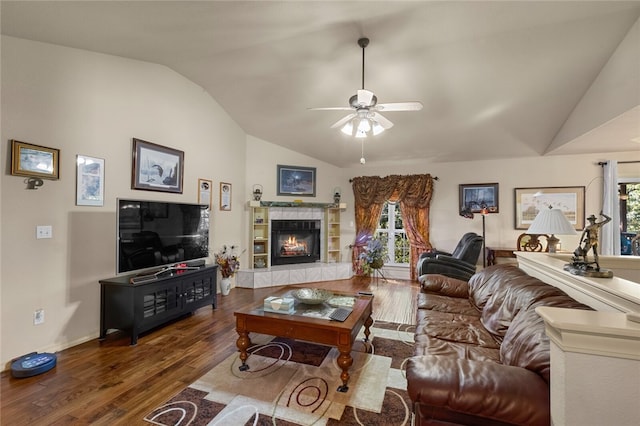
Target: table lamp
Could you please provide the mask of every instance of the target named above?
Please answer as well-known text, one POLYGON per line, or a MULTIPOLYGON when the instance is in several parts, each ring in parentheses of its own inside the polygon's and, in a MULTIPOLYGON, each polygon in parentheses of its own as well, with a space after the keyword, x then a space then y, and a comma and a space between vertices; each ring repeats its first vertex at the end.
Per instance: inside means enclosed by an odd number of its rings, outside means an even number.
POLYGON ((548 239, 548 251, 551 253, 555 253, 559 239, 553 234, 564 235, 575 235, 576 231, 567 219, 564 214, 560 209, 554 209, 550 205, 548 209, 542 209, 535 218, 527 231, 528 234, 548 234, 552 235, 548 239))

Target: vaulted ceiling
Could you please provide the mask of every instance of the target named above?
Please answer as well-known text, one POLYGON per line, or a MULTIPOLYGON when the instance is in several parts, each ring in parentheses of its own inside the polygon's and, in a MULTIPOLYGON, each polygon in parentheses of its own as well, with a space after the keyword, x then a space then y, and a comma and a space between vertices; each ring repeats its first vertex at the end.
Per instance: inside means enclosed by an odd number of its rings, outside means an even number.
MULTIPOLYGON (((640 2, 590 1, 503 2, 373 1, 145 1, 133 2, 93 1, 1 1, 2 34, 163 64, 203 87, 248 134, 341 167, 358 164, 361 154, 361 142, 329 127, 346 113, 342 111, 310 111, 310 107, 347 106, 349 98, 360 88, 362 56, 356 40, 364 35, 371 40, 366 50, 365 88, 374 92, 380 102, 421 101, 425 107, 419 112, 385 112, 395 127, 363 142, 367 162, 428 161, 453 161, 609 151, 631 151, 640 149, 631 139, 640 137, 640 89, 634 106, 611 117, 595 117, 591 128, 559 141, 563 128, 640 16, 640 2)), ((640 52, 640 39, 631 40, 640 52)))

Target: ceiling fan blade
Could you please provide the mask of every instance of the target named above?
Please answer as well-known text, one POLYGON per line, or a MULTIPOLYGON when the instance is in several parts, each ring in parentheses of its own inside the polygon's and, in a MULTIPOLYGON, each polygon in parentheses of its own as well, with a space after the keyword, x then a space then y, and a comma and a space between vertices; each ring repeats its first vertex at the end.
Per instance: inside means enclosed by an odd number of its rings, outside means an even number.
POLYGON ((314 108, 306 108, 309 110, 337 110, 350 111, 354 109, 351 107, 318 107, 314 108))
POLYGON ((380 114, 376 112, 372 112, 372 118, 380 124, 385 130, 391 128, 394 124, 389 120, 380 114))
POLYGON ((349 121, 357 116, 357 114, 353 113, 346 116, 339 120, 330 127, 333 128, 337 128, 341 127, 349 121))
POLYGON ((365 106, 370 106, 373 98, 374 96, 373 92, 363 89, 359 89, 361 90, 357 90, 357 101, 358 105, 365 106))
POLYGON ((407 102, 387 103, 377 104, 376 109, 380 111, 420 111, 423 107, 422 103, 415 101, 417 102, 407 102))

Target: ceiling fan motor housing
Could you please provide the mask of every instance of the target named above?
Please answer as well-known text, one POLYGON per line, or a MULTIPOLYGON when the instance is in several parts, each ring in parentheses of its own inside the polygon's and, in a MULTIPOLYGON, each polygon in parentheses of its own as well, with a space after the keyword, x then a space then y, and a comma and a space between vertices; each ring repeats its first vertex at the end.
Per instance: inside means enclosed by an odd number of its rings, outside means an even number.
POLYGON ((377 103, 377 98, 374 94, 371 101, 368 105, 361 105, 358 101, 358 96, 357 94, 350 97, 349 102, 350 106, 356 109, 359 109, 365 107, 367 108, 375 106, 377 103))

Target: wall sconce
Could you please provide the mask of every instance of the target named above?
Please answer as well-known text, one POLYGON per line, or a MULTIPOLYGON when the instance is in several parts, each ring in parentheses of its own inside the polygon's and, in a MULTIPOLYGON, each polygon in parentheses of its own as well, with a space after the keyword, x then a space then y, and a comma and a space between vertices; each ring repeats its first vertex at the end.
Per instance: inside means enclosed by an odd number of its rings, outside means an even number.
POLYGON ((43 186, 43 180, 39 178, 29 178, 24 180, 27 185, 27 189, 31 190, 35 190, 37 189, 41 186, 43 186))
POLYGON ((253 185, 253 193, 252 191, 254 201, 260 201, 263 193, 263 189, 262 185, 258 184, 254 184, 256 185, 253 185))

